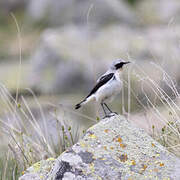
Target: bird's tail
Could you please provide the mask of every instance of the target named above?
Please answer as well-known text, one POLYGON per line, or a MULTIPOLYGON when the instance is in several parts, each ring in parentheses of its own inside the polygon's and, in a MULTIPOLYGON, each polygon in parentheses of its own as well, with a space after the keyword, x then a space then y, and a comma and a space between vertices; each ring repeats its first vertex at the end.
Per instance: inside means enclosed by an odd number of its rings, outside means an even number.
POLYGON ((82 105, 84 105, 89 102, 93 100, 94 98, 94 96, 87 96, 86 98, 79 103, 75 105, 75 109, 79 109, 82 105))
POLYGON ((79 103, 75 105, 75 109, 79 109, 86 100, 85 98, 84 100, 79 103))

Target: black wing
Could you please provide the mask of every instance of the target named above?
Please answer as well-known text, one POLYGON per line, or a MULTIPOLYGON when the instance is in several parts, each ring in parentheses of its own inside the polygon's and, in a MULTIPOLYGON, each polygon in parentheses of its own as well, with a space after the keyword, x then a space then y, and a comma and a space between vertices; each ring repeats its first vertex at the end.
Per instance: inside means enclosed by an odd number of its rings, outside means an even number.
POLYGON ((105 78, 106 78, 107 75, 110 75, 108 74, 102 76, 97 80, 97 82, 101 81, 105 78))
POLYGON ((110 74, 105 75, 101 77, 99 81, 96 85, 91 91, 87 97, 85 98, 87 98, 93 94, 102 86, 110 80, 114 75, 114 73, 110 73, 110 74))

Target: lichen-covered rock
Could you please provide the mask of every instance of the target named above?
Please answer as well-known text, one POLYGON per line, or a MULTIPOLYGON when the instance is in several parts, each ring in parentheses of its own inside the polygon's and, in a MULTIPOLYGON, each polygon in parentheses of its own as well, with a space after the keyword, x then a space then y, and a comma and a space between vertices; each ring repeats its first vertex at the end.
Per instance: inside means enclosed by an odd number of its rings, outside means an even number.
POLYGON ((47 178, 47 175, 52 168, 53 165, 55 160, 54 158, 50 158, 46 160, 43 160, 34 164, 34 165, 29 168, 24 172, 21 173, 23 174, 25 174, 18 179, 20 180, 42 180, 47 178))
POLYGON ((154 140, 143 130, 130 123, 123 116, 114 116, 110 118, 105 119, 89 129, 82 140, 81 140, 70 149, 63 153, 56 161, 55 165, 47 178, 51 180, 107 180, 111 179, 118 180, 122 179, 127 180, 161 179, 167 180, 172 179, 176 180, 180 179, 180 160, 175 156, 169 152, 162 146, 154 140))

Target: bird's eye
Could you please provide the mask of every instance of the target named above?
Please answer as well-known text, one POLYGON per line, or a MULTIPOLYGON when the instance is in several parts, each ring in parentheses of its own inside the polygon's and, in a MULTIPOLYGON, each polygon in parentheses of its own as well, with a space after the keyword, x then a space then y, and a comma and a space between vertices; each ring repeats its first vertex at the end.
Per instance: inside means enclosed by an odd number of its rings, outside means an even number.
POLYGON ((116 69, 122 68, 124 63, 122 62, 120 63, 119 63, 115 65, 116 69))

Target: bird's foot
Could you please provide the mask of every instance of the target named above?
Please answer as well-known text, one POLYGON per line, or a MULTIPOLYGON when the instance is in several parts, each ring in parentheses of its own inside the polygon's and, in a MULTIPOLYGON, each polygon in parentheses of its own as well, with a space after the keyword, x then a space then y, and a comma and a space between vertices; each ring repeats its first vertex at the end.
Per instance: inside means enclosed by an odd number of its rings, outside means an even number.
POLYGON ((110 112, 112 113, 106 114, 103 118, 103 119, 112 117, 118 115, 118 113, 114 112, 110 112))
POLYGON ((118 113, 116 112, 111 112, 109 115, 110 117, 118 115, 118 113))

